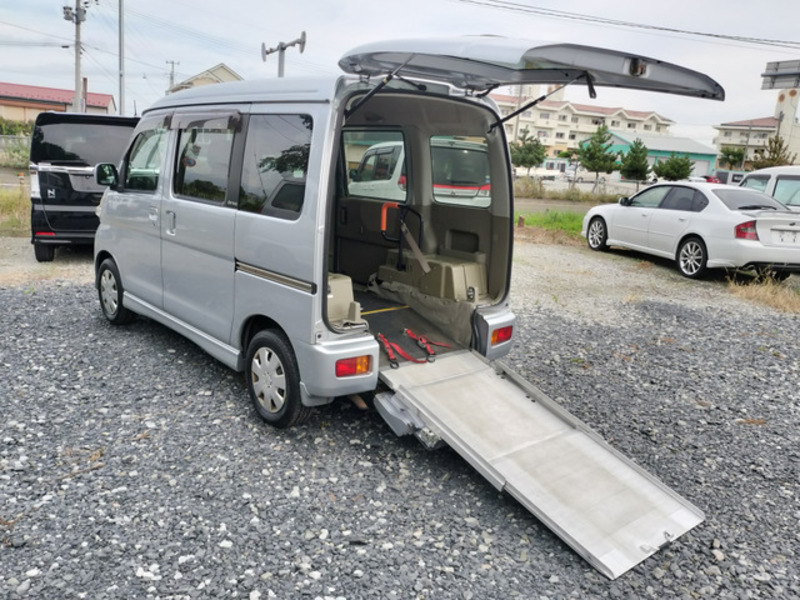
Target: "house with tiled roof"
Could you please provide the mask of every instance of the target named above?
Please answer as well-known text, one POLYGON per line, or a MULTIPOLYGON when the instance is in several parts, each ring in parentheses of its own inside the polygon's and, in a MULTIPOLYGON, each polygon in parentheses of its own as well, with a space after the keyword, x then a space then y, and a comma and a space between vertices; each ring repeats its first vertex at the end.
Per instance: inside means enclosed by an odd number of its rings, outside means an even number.
MULTIPOLYGON (((55 111, 60 112, 71 111, 74 97, 74 90, 68 90, 46 87, 0 82, 0 117, 14 121, 33 121, 39 113, 46 111, 55 111)), ((87 92, 85 113, 116 114, 117 109, 112 95, 99 93, 87 92)))
POLYGON ((221 63, 172 86, 167 91, 167 93, 174 93, 182 90, 200 86, 218 83, 236 81, 240 81, 243 79, 239 75, 224 63, 221 63))

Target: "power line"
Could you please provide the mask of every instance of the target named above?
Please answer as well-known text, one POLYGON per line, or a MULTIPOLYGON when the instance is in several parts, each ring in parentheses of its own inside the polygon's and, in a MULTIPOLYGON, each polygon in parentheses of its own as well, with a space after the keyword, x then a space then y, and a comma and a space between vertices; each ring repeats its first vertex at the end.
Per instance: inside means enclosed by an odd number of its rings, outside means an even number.
POLYGON ((597 24, 638 29, 659 32, 710 38, 712 39, 792 49, 800 49, 800 42, 743 36, 711 33, 662 26, 637 23, 615 19, 540 7, 502 0, 450 0, 459 3, 499 9, 560 19, 580 21, 597 24))

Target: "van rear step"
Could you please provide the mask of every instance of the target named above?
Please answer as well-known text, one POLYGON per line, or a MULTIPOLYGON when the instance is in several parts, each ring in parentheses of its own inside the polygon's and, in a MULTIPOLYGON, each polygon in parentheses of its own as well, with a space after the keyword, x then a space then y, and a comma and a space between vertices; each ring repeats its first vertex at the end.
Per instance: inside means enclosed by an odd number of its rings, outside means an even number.
POLYGON ((457 351, 437 358, 436 362, 425 365, 405 363, 396 369, 382 368, 380 378, 393 390, 376 395, 375 406, 397 435, 416 435, 429 449, 445 441, 499 490, 505 490, 603 574, 613 580, 704 520, 703 512, 604 442, 594 431, 500 362, 495 367, 472 351, 457 351))

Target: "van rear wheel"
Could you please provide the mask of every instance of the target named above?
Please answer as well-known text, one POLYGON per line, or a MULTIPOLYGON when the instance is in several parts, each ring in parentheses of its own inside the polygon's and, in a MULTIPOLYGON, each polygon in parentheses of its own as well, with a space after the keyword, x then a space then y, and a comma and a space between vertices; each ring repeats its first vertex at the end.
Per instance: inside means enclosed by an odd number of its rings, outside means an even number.
POLYGON ((248 390, 256 410, 261 418, 275 427, 286 428, 302 423, 310 413, 310 409, 301 403, 299 371, 294 353, 288 340, 281 334, 273 330, 264 330, 255 335, 248 346, 246 357, 246 374, 248 390))
POLYGON ((50 262, 54 260, 55 252, 55 245, 50 245, 38 243, 34 243, 34 252, 37 262, 50 262))

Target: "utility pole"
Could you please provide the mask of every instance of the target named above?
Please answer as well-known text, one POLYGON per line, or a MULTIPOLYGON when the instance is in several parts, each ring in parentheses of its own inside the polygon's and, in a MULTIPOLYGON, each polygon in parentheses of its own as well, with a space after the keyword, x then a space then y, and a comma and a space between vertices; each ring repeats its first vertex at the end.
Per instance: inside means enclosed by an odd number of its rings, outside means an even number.
POLYGON ((173 88, 174 84, 175 66, 180 65, 180 61, 174 61, 168 60, 165 62, 171 66, 169 78, 169 85, 168 92, 173 88))
POLYGON ((118 113, 123 116, 125 113, 124 66, 124 0, 119 0, 118 36, 119 40, 119 97, 119 106, 118 113))
POLYGON ((75 89, 73 101, 72 110, 76 112, 81 112, 82 81, 81 78, 81 24, 86 18, 86 8, 82 7, 80 0, 75 0, 75 8, 68 6, 63 6, 63 13, 64 19, 75 24, 75 89))
POLYGON ((261 50, 262 59, 265 63, 268 55, 277 51, 279 54, 278 78, 282 78, 284 75, 284 56, 286 48, 296 45, 298 45, 300 53, 303 53, 306 42, 306 32, 302 31, 299 38, 287 43, 281 42, 274 48, 267 49, 265 43, 262 43, 261 50))

